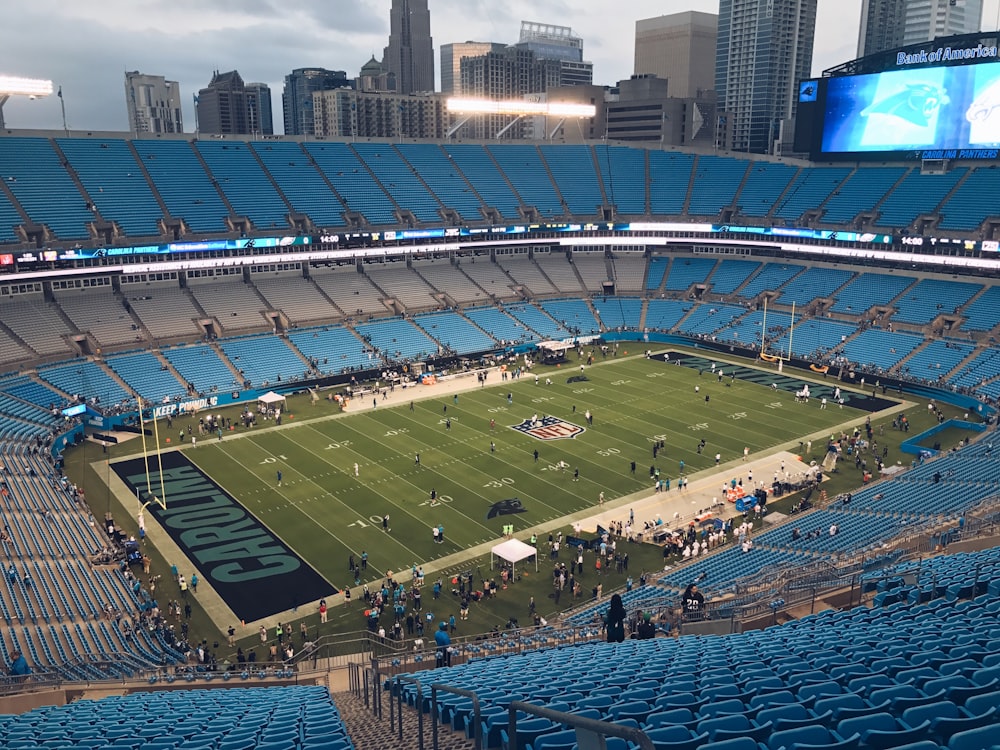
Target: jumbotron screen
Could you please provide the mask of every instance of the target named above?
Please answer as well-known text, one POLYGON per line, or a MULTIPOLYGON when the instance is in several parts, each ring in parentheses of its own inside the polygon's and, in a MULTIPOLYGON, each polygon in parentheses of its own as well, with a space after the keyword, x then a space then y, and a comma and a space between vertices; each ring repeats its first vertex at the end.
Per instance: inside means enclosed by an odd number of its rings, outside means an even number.
POLYGON ((1000 148, 1000 65, 994 53, 988 62, 963 59, 961 64, 932 64, 952 51, 946 48, 917 59, 913 68, 909 63, 913 56, 899 54, 899 69, 856 75, 833 76, 801 83, 799 97, 800 107, 813 108, 812 125, 821 125, 814 141, 814 158, 893 156, 897 158, 930 159, 948 158, 995 159, 1000 148))

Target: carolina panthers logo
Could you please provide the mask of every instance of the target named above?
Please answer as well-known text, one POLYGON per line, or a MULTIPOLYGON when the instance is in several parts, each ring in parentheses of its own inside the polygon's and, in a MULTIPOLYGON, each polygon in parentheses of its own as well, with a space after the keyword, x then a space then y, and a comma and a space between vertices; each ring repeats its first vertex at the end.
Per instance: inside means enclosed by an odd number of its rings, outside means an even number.
POLYGON ((510 426, 514 429, 540 440, 552 440, 574 438, 584 432, 586 428, 552 416, 546 416, 536 420, 527 419, 519 424, 510 426))
POLYGON ((488 512, 487 518, 491 519, 495 517, 526 512, 519 498, 512 498, 499 501, 493 504, 488 512))

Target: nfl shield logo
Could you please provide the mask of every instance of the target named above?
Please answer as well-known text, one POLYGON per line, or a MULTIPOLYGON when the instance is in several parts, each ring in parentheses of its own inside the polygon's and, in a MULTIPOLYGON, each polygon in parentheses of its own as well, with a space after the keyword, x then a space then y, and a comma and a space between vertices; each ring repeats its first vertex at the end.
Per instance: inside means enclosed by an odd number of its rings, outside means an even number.
POLYGON ((552 416, 545 416, 538 420, 527 419, 519 424, 510 426, 514 429, 540 440, 552 440, 574 438, 584 432, 586 428, 552 416))

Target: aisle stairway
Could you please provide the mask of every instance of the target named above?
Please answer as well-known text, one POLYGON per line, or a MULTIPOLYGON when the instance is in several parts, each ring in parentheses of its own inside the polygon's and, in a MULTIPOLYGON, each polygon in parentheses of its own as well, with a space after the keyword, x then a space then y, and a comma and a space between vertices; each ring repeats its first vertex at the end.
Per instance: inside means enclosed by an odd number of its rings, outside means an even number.
MULTIPOLYGON (((356 748, 376 748, 380 750, 415 750, 418 746, 418 717, 415 709, 403 702, 403 740, 399 738, 398 718, 395 726, 390 725, 389 692, 382 693, 383 714, 381 719, 374 715, 370 707, 366 707, 363 700, 350 692, 341 692, 332 696, 345 726, 356 748)), ((439 725, 438 746, 439 750, 473 750, 476 746, 474 740, 466 738, 465 733, 453 731, 449 724, 439 725)), ((429 747, 432 730, 430 716, 424 714, 425 747, 429 747)))

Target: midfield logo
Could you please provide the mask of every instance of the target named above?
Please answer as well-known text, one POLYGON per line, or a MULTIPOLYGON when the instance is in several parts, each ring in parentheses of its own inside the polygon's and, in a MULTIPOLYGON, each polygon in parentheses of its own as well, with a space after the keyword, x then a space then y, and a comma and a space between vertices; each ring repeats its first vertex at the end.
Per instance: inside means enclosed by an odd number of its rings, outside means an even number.
POLYGON ((519 431, 540 440, 553 440, 574 438, 586 431, 583 427, 552 416, 545 416, 538 420, 527 419, 516 425, 512 425, 511 429, 519 431))

